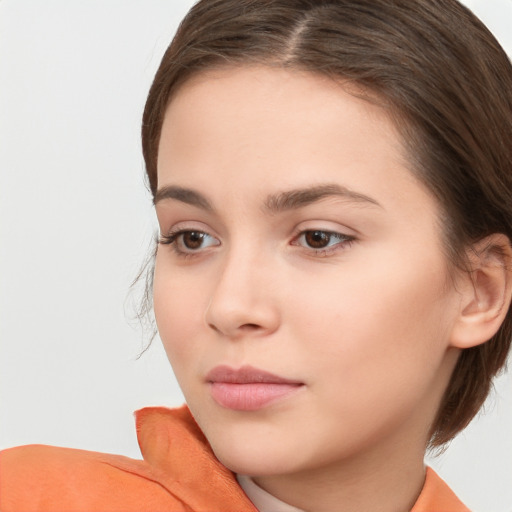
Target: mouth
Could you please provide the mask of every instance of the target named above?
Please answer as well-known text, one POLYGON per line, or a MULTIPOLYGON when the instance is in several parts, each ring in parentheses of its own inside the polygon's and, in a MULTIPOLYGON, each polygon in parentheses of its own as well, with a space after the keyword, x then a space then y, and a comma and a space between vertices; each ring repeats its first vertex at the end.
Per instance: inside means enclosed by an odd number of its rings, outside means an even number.
POLYGON ((284 378, 250 366, 246 366, 236 369, 226 366, 218 366, 211 370, 206 377, 213 400, 223 407, 228 409, 240 411, 255 411, 288 397, 303 387, 304 383, 284 378))

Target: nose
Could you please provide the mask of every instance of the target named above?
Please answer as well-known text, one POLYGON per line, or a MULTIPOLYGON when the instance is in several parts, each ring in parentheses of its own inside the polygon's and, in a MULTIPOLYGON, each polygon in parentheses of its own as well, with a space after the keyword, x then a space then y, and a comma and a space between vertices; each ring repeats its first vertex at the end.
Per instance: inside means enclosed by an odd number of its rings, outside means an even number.
POLYGON ((210 328, 228 338, 235 339, 247 336, 263 336, 271 334, 277 330, 280 322, 275 279, 272 279, 271 272, 268 265, 263 264, 261 258, 245 256, 239 253, 231 255, 224 264, 218 275, 210 300, 205 313, 205 321, 210 328))

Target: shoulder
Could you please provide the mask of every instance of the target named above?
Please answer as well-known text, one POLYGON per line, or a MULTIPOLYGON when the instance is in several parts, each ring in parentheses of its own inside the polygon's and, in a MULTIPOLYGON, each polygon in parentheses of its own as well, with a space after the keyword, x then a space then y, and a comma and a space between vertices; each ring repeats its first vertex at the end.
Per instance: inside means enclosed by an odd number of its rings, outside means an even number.
POLYGON ((143 460, 136 460, 121 456, 73 449, 36 445, 24 446, 0 452, 0 512, 190 512, 257 512, 238 484, 234 475, 216 459, 205 438, 186 407, 177 409, 149 408, 136 412, 137 434, 143 460))
POLYGON ((435 472, 432 468, 428 467, 426 473, 426 477, 423 489, 416 503, 411 512, 471 512, 458 498, 450 488, 435 472))
POLYGON ((178 512, 186 509, 153 478, 151 469, 145 462, 118 456, 87 451, 38 445, 32 445, 10 449, 0 452, 0 509, 4 512, 25 511, 48 511, 56 512, 60 510, 68 512, 90 510, 100 511, 105 510, 114 511, 174 510, 178 512))

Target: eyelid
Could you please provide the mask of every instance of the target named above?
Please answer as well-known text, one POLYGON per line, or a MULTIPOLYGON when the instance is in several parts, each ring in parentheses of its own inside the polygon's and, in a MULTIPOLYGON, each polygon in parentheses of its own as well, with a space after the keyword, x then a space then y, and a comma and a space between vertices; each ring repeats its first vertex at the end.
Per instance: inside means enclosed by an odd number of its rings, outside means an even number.
POLYGON ((207 226, 199 222, 189 222, 180 222, 174 225, 164 233, 160 229, 160 234, 158 240, 159 244, 169 246, 176 255, 183 258, 197 257, 200 256, 210 249, 221 245, 219 237, 212 233, 212 230, 207 226), (188 233, 199 233, 205 235, 212 240, 217 241, 206 246, 195 249, 184 247, 180 247, 185 243, 179 239, 188 233))
POLYGON ((314 219, 299 223, 294 227, 292 236, 295 237, 307 231, 319 231, 342 235, 347 237, 356 238, 360 238, 361 236, 360 232, 353 228, 336 222, 325 219, 324 220, 318 219, 314 219))
MULTIPOLYGON (((185 220, 167 224, 171 227, 164 229, 161 224, 159 235, 162 236, 169 236, 181 232, 194 231, 199 232, 203 232, 207 234, 216 238, 219 238, 215 232, 209 225, 204 223, 200 221, 189 220, 185 220)), ((164 225, 168 223, 165 221, 164 225)))
POLYGON ((358 238, 353 232, 354 230, 347 228, 343 228, 339 225, 335 227, 327 227, 325 222, 308 222, 306 227, 304 224, 298 226, 294 231, 290 245, 296 246, 314 256, 325 257, 333 255, 350 247, 358 238), (315 232, 315 231, 331 235, 331 236, 339 238, 339 242, 319 248, 309 247, 300 243, 300 239, 308 233, 315 232))
POLYGON ((177 229, 179 230, 172 231, 165 235, 161 234, 159 239, 160 243, 167 244, 173 243, 178 237, 184 235, 188 233, 195 233, 205 235, 213 239, 217 240, 219 243, 212 245, 220 245, 218 238, 205 231, 196 229, 177 229))
POLYGON ((295 241, 301 237, 308 233, 314 232, 318 232, 330 235, 337 238, 341 239, 344 241, 352 241, 356 239, 356 236, 346 234, 341 232, 325 229, 319 229, 311 228, 309 229, 304 229, 299 232, 293 237, 292 241, 295 241))

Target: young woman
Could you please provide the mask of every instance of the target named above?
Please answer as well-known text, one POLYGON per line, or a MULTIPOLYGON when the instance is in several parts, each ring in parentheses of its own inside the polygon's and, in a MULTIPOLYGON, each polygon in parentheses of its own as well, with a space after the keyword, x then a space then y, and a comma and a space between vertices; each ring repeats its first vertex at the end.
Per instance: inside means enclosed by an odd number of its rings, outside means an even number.
POLYGON ((0 504, 2 510, 70 510, 367 511, 460 512, 468 510, 422 459, 428 446, 441 447, 466 426, 485 401, 492 379, 505 363, 512 339, 512 163, 512 68, 503 50, 480 22, 455 0, 202 0, 189 12, 162 61, 147 100, 142 129, 144 156, 160 228, 154 268, 154 309, 159 332, 189 407, 177 410, 147 409, 138 413, 138 434, 144 461, 90 452, 31 446, 6 451, 1 456, 0 504))

